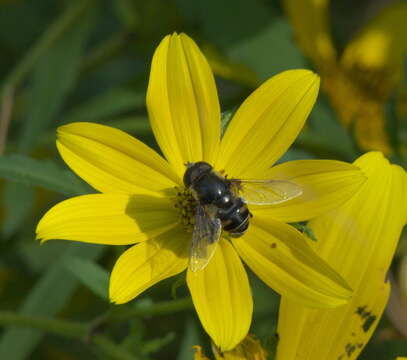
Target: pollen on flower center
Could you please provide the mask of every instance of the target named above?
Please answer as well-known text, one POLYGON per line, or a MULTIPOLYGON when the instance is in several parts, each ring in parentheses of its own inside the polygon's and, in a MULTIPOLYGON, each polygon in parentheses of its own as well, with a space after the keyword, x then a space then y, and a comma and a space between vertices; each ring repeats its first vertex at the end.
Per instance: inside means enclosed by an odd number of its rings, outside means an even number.
POLYGON ((194 199, 190 190, 186 188, 182 187, 175 187, 174 206, 178 212, 180 216, 180 222, 185 228, 188 232, 192 232, 195 219, 195 213, 197 204, 195 199, 194 199))

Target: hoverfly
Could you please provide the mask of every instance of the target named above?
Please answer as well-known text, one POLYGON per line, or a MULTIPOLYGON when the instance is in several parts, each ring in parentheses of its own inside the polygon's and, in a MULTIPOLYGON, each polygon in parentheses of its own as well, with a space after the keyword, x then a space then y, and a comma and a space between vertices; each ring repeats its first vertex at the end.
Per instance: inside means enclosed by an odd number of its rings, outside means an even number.
POLYGON ((276 204, 290 200, 301 195, 302 191, 300 186, 292 182, 279 180, 255 180, 229 179, 214 171, 212 166, 204 161, 193 163, 186 163, 187 169, 183 177, 184 184, 191 192, 197 203, 194 226, 190 251, 190 269, 194 272, 202 269, 208 264, 214 253, 222 231, 226 231, 232 237, 240 237, 246 232, 249 226, 250 213, 247 204, 258 205, 267 205, 276 204))

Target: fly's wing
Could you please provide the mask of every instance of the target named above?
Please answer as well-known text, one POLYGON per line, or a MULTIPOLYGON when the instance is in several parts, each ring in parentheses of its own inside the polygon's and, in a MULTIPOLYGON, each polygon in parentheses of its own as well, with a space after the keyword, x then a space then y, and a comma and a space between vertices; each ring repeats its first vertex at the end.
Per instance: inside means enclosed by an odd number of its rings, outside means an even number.
POLYGON ((302 190, 300 186, 290 181, 278 180, 249 180, 231 179, 230 181, 235 190, 239 193, 247 204, 260 205, 271 205, 281 203, 290 200, 299 196, 302 194, 302 190))
POLYGON ((205 207, 198 205, 196 210, 195 221, 190 252, 189 266, 191 271, 195 272, 206 267, 215 252, 217 244, 221 234, 221 221, 215 217, 215 210, 209 207, 205 207))

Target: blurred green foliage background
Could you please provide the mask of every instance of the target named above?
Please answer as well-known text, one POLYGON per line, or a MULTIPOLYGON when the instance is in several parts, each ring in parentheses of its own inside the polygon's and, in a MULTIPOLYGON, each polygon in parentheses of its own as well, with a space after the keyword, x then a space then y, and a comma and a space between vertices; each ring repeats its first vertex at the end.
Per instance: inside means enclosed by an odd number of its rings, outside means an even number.
MULTIPOLYGON (((207 56, 216 74, 222 109, 226 111, 233 110, 265 79, 283 70, 295 68, 320 68, 320 64, 309 59, 295 41, 293 29, 280 2, 273 0, 152 0, 148 1, 136 0, 0 0, 0 72, 1 86, 0 138, 1 216, 0 250, 0 360, 43 359, 168 359, 185 360, 193 358, 193 345, 200 344, 209 352, 210 344, 191 305, 183 276, 163 281, 129 304, 118 306, 110 305, 107 296, 109 271, 124 247, 109 247, 57 241, 41 246, 34 239, 35 225, 46 210, 66 197, 93 191, 63 165, 55 147, 55 132, 58 125, 76 121, 89 121, 107 124, 131 133, 157 150, 146 115, 145 94, 153 51, 163 36, 174 31, 187 33, 196 40, 207 56)), ((322 92, 305 130, 283 160, 305 158, 327 158, 353 161, 365 147, 355 138, 352 127, 345 128, 340 125, 337 112, 322 92)), ((336 0, 329 7, 334 45, 340 55, 359 30, 393 1, 364 0, 357 2, 336 0)), ((278 296, 255 277, 250 276, 256 306, 251 330, 273 354, 275 335, 278 296)), ((406 121, 398 107, 405 82, 404 76, 386 99, 386 129, 391 149, 387 154, 397 163, 406 165, 406 121)), ((385 317, 361 358, 384 360, 407 354, 405 336, 385 317)), ((405 237, 401 242, 393 270, 397 274, 406 252, 405 237)))

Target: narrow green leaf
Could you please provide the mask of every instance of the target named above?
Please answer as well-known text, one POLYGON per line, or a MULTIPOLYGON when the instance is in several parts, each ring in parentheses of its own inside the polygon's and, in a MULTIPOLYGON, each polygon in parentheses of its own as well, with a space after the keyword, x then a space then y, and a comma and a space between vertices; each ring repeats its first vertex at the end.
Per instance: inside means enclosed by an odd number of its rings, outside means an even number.
MULTIPOLYGON (((62 13, 47 29, 39 39, 29 49, 21 60, 5 78, 2 84, 3 87, 9 86, 13 87, 17 87, 42 55, 65 33, 67 28, 71 27, 76 20, 82 16, 82 15, 95 0, 85 0, 83 1, 76 1, 71 4, 62 13)), ((23 23, 27 31, 27 21, 24 21, 17 24, 13 15, 13 9, 7 9, 10 10, 1 14, 10 17, 11 13, 11 21, 15 23, 16 28, 20 28, 23 23)), ((19 34, 15 33, 11 39, 11 43, 14 43, 19 34)), ((26 20, 33 20, 33 15, 29 13, 26 20)), ((20 36, 24 36, 25 32, 21 32, 20 36)), ((19 18, 21 21, 21 13, 19 13, 19 18)), ((29 12, 28 7, 26 12, 29 12)))
POLYGON ((124 113, 145 106, 145 93, 123 88, 115 88, 94 97, 69 111, 62 121, 64 123, 83 121, 91 121, 98 122, 102 120, 117 116, 124 113))
POLYGON ((101 297, 108 300, 109 273, 97 264, 89 260, 78 257, 68 257, 65 262, 65 267, 84 285, 89 288, 92 292, 101 297))
POLYGON ((184 271, 183 273, 179 274, 173 282, 171 286, 171 294, 173 299, 176 299, 177 297, 177 290, 181 287, 185 286, 186 284, 186 275, 184 271))
POLYGON ((183 337, 181 341, 180 350, 177 356, 176 360, 188 360, 193 359, 194 350, 192 346, 202 344, 197 327, 196 323, 192 317, 189 317, 186 322, 186 326, 183 337))
MULTIPOLYGON (((20 224, 25 223, 27 218, 31 215, 33 204, 33 196, 34 198, 33 190, 30 186, 22 185, 15 183, 6 183, 3 190, 3 205, 6 210, 4 218, 2 222, 1 232, 4 238, 7 239, 18 231, 20 224)), ((3 158, 0 156, 0 169, 3 158)), ((1 176, 1 169, 0 171, 0 178, 1 176)))
POLYGON ((128 30, 135 30, 140 23, 140 15, 136 5, 137 3, 132 0, 118 0, 114 2, 114 8, 117 15, 121 22, 128 30))
MULTIPOLYGON (((54 24, 49 27, 40 40, 27 54, 22 61, 7 78, 5 83, 17 84, 35 63, 31 89, 31 103, 27 111, 28 116, 25 120, 19 140, 18 147, 20 152, 29 153, 36 144, 39 138, 52 120, 55 119, 65 99, 75 82, 84 45, 90 33, 95 7, 90 7, 91 0, 87 0, 67 8, 54 24)), ((21 158, 14 168, 7 163, 8 159, 2 158, 2 166, 7 176, 1 176, 10 180, 25 184, 32 185, 26 172, 17 165, 23 165, 21 158), (9 178, 10 170, 17 178, 9 178)), ((68 187, 64 186, 55 188, 55 183, 50 175, 48 179, 37 172, 37 179, 46 180, 39 186, 51 185, 51 190, 57 191, 70 195, 72 194, 70 187, 72 181, 68 180, 68 187)), ((26 202, 26 212, 28 212, 30 198, 28 192, 21 186, 14 184, 15 191, 19 193, 20 203, 26 202), (24 192, 28 196, 23 199, 24 192)), ((25 218, 21 214, 13 218, 13 225, 15 229, 22 226, 25 218)), ((5 229, 10 233, 12 225, 5 229)), ((7 212, 11 211, 5 203, 7 212)), ((30 169, 35 171, 35 167, 30 169)))
MULTIPOLYGON (((206 38, 216 45, 224 47, 241 42, 260 32, 263 28, 269 24, 274 15, 272 8, 268 6, 267 2, 256 0, 222 0, 222 7, 217 0, 196 1, 197 5, 195 6, 200 12, 191 11, 193 15, 198 15, 206 38)), ((263 54, 264 49, 257 54, 263 54)), ((190 17, 190 13, 184 15, 190 17)), ((177 1, 181 3, 184 1, 177 1)))
POLYGON ((16 244, 16 250, 18 255, 22 260, 29 270, 34 273, 40 274, 45 271, 54 263, 55 259, 60 256, 61 252, 63 252, 67 244, 65 241, 51 241, 47 242, 46 246, 39 246, 38 241, 33 241, 35 236, 34 234, 33 227, 30 226, 28 236, 25 237, 31 241, 21 241, 16 244))
POLYGON ((80 60, 94 20, 94 11, 95 7, 89 7, 72 25, 50 49, 42 56, 34 69, 31 91, 31 105, 27 112, 29 115, 25 122, 19 144, 19 149, 23 152, 28 153, 36 143, 40 135, 56 117, 67 96, 75 84, 79 70, 80 60))
MULTIPOLYGON (((95 260, 101 256, 106 247, 79 243, 72 244, 67 244, 64 252, 56 259, 54 263, 33 287, 30 294, 24 299, 20 308, 19 313, 25 315, 42 316, 51 317, 58 313, 66 303, 72 295, 78 283, 77 279, 69 272, 66 269, 64 265, 67 258, 74 256, 80 256, 85 259, 95 260)), ((0 339, 0 359, 15 360, 23 360, 28 359, 34 349, 44 336, 44 334, 34 329, 10 328, 5 331, 0 339)))
POLYGON ((174 332, 169 332, 163 337, 151 340, 144 343, 141 352, 143 355, 147 355, 158 351, 165 346, 172 342, 175 338, 176 337, 174 332))
POLYGON ((319 157, 337 159, 342 160, 353 161, 357 155, 353 140, 349 134, 338 122, 334 113, 323 97, 317 102, 312 111, 306 126, 302 131, 296 141, 295 145, 319 157))
POLYGON ((26 185, 42 187, 52 191, 66 195, 77 195, 89 192, 87 186, 75 175, 70 171, 62 168, 55 163, 48 160, 40 160, 21 155, 12 154, 0 157, 0 178, 26 185))
POLYGON ((126 132, 131 133, 137 135, 144 135, 151 134, 151 127, 148 118, 145 116, 132 116, 130 117, 120 118, 114 119, 110 121, 106 121, 105 124, 122 130, 126 132))
MULTIPOLYGON (((151 135, 151 128, 147 116, 140 115, 138 116, 132 116, 120 118, 111 119, 102 121, 103 124, 119 129, 139 137, 151 135)), ((55 139, 55 130, 47 132, 41 139, 41 144, 45 146, 49 146, 54 143, 55 139)))
POLYGON ((264 80, 277 73, 288 69, 308 67, 304 57, 293 41, 292 31, 291 27, 284 18, 271 15, 262 29, 252 34, 247 35, 243 41, 233 43, 227 46, 226 51, 226 55, 235 61, 244 64, 248 66, 258 74, 260 78, 264 80))

